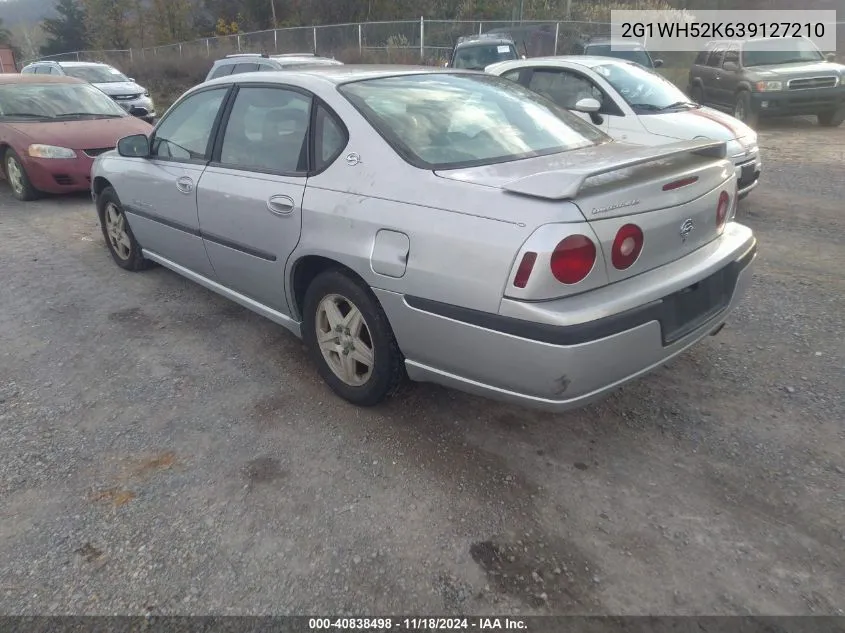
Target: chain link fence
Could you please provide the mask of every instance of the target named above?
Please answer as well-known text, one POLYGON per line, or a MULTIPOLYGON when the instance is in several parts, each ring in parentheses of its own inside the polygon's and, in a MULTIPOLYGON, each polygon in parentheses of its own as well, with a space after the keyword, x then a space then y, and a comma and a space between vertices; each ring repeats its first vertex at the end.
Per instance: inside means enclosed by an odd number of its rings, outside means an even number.
MULTIPOLYGON (((576 37, 610 32, 610 24, 603 22, 551 21, 452 21, 419 19, 406 21, 374 22, 287 28, 207 38, 175 44, 125 50, 79 51, 38 58, 62 61, 99 61, 107 59, 116 65, 122 62, 136 63, 153 59, 173 60, 181 58, 216 59, 233 53, 311 53, 339 59, 348 63, 412 63, 439 64, 447 60, 454 44, 462 36, 484 33, 501 33, 513 38, 521 54, 530 57, 568 53, 576 37)), ((667 53, 661 56, 668 65, 685 65, 693 54, 667 53)), ((839 59, 845 58, 845 22, 829 26, 837 29, 839 59)), ((659 55, 662 51, 652 51, 653 55, 659 55)))

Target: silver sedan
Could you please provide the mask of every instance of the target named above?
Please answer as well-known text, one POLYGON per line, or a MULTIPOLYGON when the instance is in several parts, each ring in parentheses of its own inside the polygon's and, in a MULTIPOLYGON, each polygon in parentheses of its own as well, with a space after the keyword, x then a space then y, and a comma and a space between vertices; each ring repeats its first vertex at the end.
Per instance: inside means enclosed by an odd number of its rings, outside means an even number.
POLYGON ((396 390, 406 376, 552 411, 577 407, 654 368, 722 327, 750 280, 757 243, 750 229, 734 221, 738 183, 723 141, 685 141, 651 148, 620 143, 533 91, 505 79, 479 73, 403 67, 337 66, 276 73, 251 73, 217 79, 191 89, 174 104, 151 134, 122 138, 116 150, 99 156, 92 169, 92 192, 107 245, 117 266, 136 272, 156 262, 272 320, 304 339, 322 376, 338 395, 357 405, 374 405, 396 390))

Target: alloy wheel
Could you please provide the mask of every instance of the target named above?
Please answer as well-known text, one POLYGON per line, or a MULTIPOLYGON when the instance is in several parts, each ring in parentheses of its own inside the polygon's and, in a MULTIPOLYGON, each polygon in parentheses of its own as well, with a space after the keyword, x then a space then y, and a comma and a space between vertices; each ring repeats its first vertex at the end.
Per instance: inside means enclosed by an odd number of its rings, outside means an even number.
POLYGON ((374 351, 370 330, 359 308, 347 298, 337 294, 331 294, 322 299, 317 308, 315 326, 317 342, 322 355, 332 372, 344 383, 351 386, 361 386, 367 382, 372 374, 374 363, 374 351))
POLYGON ((121 210, 113 203, 108 203, 105 209, 104 216, 106 231, 113 250, 120 259, 125 261, 129 259, 131 252, 131 242, 126 229, 126 223, 125 216, 121 210))
POLYGON ((16 194, 20 195, 23 193, 24 187, 23 173, 22 168, 14 156, 9 155, 6 161, 6 171, 7 179, 11 187, 16 194))

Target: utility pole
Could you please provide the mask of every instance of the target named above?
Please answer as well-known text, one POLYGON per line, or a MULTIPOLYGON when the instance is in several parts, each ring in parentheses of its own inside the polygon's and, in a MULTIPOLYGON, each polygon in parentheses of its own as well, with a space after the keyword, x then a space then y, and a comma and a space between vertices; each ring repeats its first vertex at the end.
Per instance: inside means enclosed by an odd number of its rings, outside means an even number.
POLYGON ((277 27, 277 21, 275 5, 275 0, 270 0, 270 3, 272 15, 272 19, 273 29, 275 30, 277 27))
POLYGON ((524 0, 519 0, 518 18, 520 25, 523 21, 524 9, 524 0))

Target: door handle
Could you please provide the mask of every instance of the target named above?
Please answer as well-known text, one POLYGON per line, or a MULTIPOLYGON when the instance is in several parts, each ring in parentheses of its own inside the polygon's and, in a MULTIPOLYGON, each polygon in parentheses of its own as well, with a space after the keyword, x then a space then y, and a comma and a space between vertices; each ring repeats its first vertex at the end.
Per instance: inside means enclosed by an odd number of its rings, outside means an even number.
POLYGON ((194 186, 194 184, 191 178, 186 176, 184 176, 177 179, 176 184, 177 189, 181 192, 187 194, 192 193, 194 186))
POLYGON ((293 212, 295 204, 293 199, 288 196, 282 195, 276 195, 269 198, 267 202, 267 209, 273 214, 279 216, 285 216, 289 215, 293 212))

